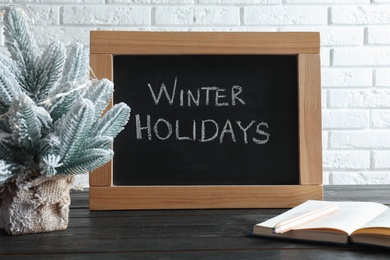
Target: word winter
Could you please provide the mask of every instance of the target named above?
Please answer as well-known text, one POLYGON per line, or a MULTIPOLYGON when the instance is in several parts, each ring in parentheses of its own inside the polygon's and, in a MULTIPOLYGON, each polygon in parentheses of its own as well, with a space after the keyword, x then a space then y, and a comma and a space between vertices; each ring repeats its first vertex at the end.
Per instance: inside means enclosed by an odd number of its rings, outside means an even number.
POLYGON ((147 84, 154 102, 157 105, 159 105, 162 95, 164 94, 167 100, 170 105, 174 105, 176 99, 181 107, 186 105, 191 108, 192 104, 198 107, 203 104, 207 106, 212 104, 216 106, 228 106, 230 105, 235 106, 239 103, 245 105, 244 100, 239 97, 240 94, 243 90, 241 86, 237 85, 232 86, 230 91, 224 88, 220 88, 215 86, 198 88, 193 92, 189 89, 186 91, 182 89, 178 91, 179 98, 177 100, 177 77, 176 77, 171 91, 169 91, 163 81, 157 94, 155 92, 150 84, 147 84))
POLYGON ((208 142, 218 140, 221 144, 227 138, 234 142, 237 142, 237 135, 243 136, 239 138, 246 144, 249 143, 248 139, 252 142, 259 145, 268 143, 270 135, 266 130, 269 128, 267 123, 263 122, 257 123, 253 120, 246 124, 244 124, 240 121, 232 121, 228 119, 226 121, 223 125, 212 119, 198 120, 192 120, 192 129, 185 129, 186 134, 183 134, 184 130, 180 128, 180 120, 176 120, 172 123, 163 118, 159 118, 153 123, 150 115, 148 114, 145 121, 141 123, 141 118, 139 114, 135 115, 136 121, 136 135, 137 139, 146 139, 150 141, 153 139, 153 135, 160 140, 166 140, 172 138, 181 141, 185 140, 190 141, 208 142), (251 136, 248 138, 248 132, 251 136))

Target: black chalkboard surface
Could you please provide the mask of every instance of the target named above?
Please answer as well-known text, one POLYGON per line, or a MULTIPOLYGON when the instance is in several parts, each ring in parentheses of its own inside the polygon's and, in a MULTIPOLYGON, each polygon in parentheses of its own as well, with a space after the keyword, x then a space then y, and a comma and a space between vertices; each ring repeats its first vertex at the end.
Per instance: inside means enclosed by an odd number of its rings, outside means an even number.
POLYGON ((115 88, 114 99, 116 103, 123 101, 129 104, 132 109, 130 122, 122 133, 115 139, 114 148, 115 154, 113 164, 113 183, 118 186, 125 185, 273 185, 299 185, 298 102, 298 74, 297 55, 114 55, 113 66, 115 88))

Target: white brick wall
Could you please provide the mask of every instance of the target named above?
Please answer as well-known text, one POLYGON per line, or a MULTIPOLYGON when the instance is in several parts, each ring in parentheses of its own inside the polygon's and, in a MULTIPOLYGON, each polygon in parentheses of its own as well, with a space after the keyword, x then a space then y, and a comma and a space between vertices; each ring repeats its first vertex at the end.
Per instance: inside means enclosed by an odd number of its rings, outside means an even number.
MULTIPOLYGON (((225 31, 319 31, 321 36, 322 96, 323 122, 323 148, 324 184, 379 184, 390 183, 390 0, 22 0, 18 1, 0 0, 0 4, 11 3, 24 5, 34 18, 38 43, 43 46, 58 38, 66 44, 76 41, 89 45, 89 31, 102 29, 107 30, 225 31)), ((0 35, 0 50, 5 51, 3 35, 0 35)), ((81 186, 86 184, 86 176, 80 176, 81 186)))

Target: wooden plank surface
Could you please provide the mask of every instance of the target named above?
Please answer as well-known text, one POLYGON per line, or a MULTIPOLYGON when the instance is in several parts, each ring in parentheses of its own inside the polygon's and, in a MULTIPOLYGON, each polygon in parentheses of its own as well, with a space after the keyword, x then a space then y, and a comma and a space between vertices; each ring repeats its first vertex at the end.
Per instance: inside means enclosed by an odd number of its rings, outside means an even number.
MULTIPOLYGON (((287 209, 257 209, 189 210, 148 210, 126 211, 88 211, 88 192, 73 192, 69 226, 67 230, 58 232, 10 237, 0 230, 0 258, 9 259, 146 259, 306 259, 385 259, 390 255, 390 250, 371 247, 334 245, 310 243, 302 243, 251 237, 249 233, 255 223, 261 222, 285 211, 287 209)), ((376 201, 390 205, 390 186, 325 186, 325 200, 376 201)))
POLYGON ((280 208, 293 207, 309 199, 323 199, 323 193, 322 185, 292 185, 256 186, 248 185, 226 186, 219 186, 124 186, 102 187, 90 187, 90 210, 110 210, 133 209, 163 209, 226 208, 280 208))
POLYGON ((315 54, 303 54, 298 56, 299 76, 298 74, 299 102, 299 152, 301 184, 322 184, 322 137, 321 114, 321 81, 320 60, 320 56, 315 54))
POLYGON ((226 53, 235 54, 319 54, 320 50, 320 34, 317 32, 280 32, 276 33, 272 32, 171 32, 143 32, 91 31, 90 37, 91 45, 90 54, 162 54, 228 54, 226 53))

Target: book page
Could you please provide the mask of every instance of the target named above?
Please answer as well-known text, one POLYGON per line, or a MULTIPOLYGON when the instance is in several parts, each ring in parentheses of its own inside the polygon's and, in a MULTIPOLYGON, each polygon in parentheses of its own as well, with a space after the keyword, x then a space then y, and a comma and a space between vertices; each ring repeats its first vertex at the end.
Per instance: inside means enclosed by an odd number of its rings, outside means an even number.
POLYGON ((261 223, 257 224, 264 227, 273 228, 278 223, 301 215, 321 208, 328 205, 336 203, 340 208, 337 212, 318 220, 295 229, 293 230, 314 229, 331 229, 340 230, 350 234, 355 230, 361 227, 380 214, 388 209, 388 207, 379 203, 363 202, 340 202, 318 201, 310 200, 302 204, 276 217, 261 223))
POLYGON ((309 200, 297 206, 273 218, 258 224, 257 225, 269 228, 273 228, 275 225, 279 223, 296 217, 313 211, 335 203, 336 202, 320 201, 309 200))
POLYGON ((378 203, 364 202, 336 202, 340 208, 337 212, 324 218, 308 224, 304 226, 299 228, 300 229, 325 228, 330 228, 342 230, 349 234, 351 234, 355 230, 359 228, 380 214, 388 209, 388 207, 384 205, 378 203))
MULTIPOLYGON (((387 210, 372 220, 368 222, 368 223, 361 227, 361 229, 368 228, 373 229, 377 228, 380 229, 390 229, 390 209, 387 210)), ((382 232, 388 234, 390 233, 389 230, 385 231, 382 232)), ((357 233, 360 231, 356 232, 357 233)))

